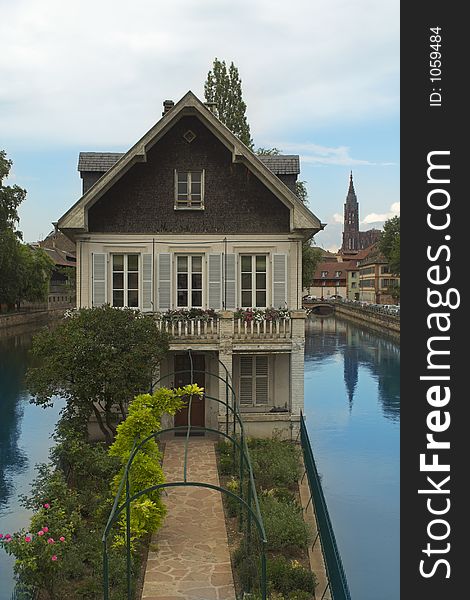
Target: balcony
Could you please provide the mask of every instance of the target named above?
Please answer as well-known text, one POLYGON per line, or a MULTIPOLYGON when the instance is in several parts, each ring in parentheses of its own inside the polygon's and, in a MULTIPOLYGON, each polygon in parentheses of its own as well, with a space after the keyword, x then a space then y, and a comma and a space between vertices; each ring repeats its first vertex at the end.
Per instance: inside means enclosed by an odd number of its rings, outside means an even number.
POLYGON ((291 323, 290 318, 285 318, 278 320, 270 320, 264 319, 247 321, 239 318, 234 320, 234 339, 251 339, 291 339, 291 323))
POLYGON ((229 338, 236 342, 277 341, 291 341, 295 329, 296 335, 303 337, 305 313, 303 310, 288 311, 287 309, 280 311, 274 311, 274 309, 255 309, 251 311, 222 311, 218 312, 193 309, 193 311, 181 310, 155 314, 155 319, 160 330, 166 332, 173 343, 188 340, 217 343, 221 340, 229 338), (298 323, 297 329, 294 327, 298 323))
POLYGON ((195 317, 188 319, 182 318, 175 318, 168 320, 164 317, 157 315, 156 318, 159 329, 167 333, 171 338, 186 339, 215 340, 219 338, 219 320, 217 316, 206 319, 202 317, 195 317))

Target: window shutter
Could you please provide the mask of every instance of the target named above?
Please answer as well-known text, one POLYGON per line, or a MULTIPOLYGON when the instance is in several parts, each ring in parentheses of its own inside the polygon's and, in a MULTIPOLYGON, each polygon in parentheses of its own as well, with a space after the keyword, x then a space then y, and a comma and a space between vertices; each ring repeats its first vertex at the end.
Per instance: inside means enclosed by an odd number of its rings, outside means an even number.
POLYGON ((222 305, 221 301, 222 297, 222 254, 208 254, 208 307, 212 309, 220 309, 222 305))
POLYGON ((253 401, 252 397, 253 387, 253 368, 252 370, 253 362, 253 357, 241 355, 240 358, 240 405, 252 405, 253 401))
POLYGON ((153 267, 152 254, 142 254, 142 311, 152 311, 154 307, 153 298, 153 267))
POLYGON ((159 308, 162 310, 170 309, 171 305, 171 253, 162 253, 157 256, 159 257, 158 264, 159 268, 158 283, 158 294, 159 308))
POLYGON ((237 307, 236 302, 236 257, 233 253, 231 254, 227 254, 224 256, 225 266, 226 272, 225 270, 224 294, 225 304, 224 309, 234 309, 237 307))
POLYGON ((272 306, 275 308, 285 308, 287 304, 287 254, 273 254, 273 299, 272 306))
POLYGON ((268 404, 268 388, 269 390, 268 377, 269 372, 268 365, 268 356, 256 356, 255 359, 256 363, 255 380, 255 391, 256 403, 257 405, 264 404, 268 404))
POLYGON ((92 253, 92 306, 96 307, 104 305, 106 302, 106 267, 107 255, 104 253, 92 253))

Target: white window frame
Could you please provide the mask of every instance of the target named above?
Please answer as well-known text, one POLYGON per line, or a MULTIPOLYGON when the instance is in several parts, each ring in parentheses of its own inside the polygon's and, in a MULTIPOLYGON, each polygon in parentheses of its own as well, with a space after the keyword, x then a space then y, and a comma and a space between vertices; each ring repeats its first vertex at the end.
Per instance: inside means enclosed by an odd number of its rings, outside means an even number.
POLYGON ((268 282, 270 281, 269 266, 270 262, 268 253, 244 253, 239 255, 239 297, 242 308, 265 308, 269 306, 269 287, 268 282), (251 297, 252 303, 248 305, 243 304, 243 290, 248 291, 242 287, 242 262, 244 257, 251 257, 251 297), (265 287, 257 289, 256 286, 256 257, 264 257, 266 261, 265 280, 265 287), (264 291, 266 300, 265 305, 256 305, 256 296, 258 291, 264 291))
POLYGON ((204 254, 200 254, 194 253, 190 254, 186 253, 180 253, 175 255, 174 265, 175 275, 174 279, 175 283, 175 307, 178 309, 189 308, 204 308, 206 296, 205 291, 205 264, 206 262, 204 254), (187 290, 188 296, 188 300, 187 305, 183 306, 178 304, 178 274, 180 273, 178 270, 178 258, 186 257, 188 260, 188 268, 187 272, 188 282, 188 286, 187 290), (192 274, 193 276, 192 264, 194 256, 201 259, 201 306, 192 306, 192 292, 195 291, 199 291, 199 289, 193 290, 192 285, 192 274))
POLYGON ((175 169, 174 174, 174 210, 204 210, 204 199, 205 177, 205 169, 189 171, 175 169), (196 173, 201 174, 201 189, 200 200, 196 201, 193 205, 191 199, 192 176, 196 173), (186 200, 184 201, 179 198, 178 189, 178 177, 182 172, 187 174, 186 180, 187 184, 187 189, 186 200))
POLYGON ((111 275, 110 279, 111 289, 111 306, 118 308, 131 308, 137 310, 141 309, 142 299, 142 295, 141 291, 142 283, 142 257, 141 253, 135 252, 114 252, 110 254, 110 267, 111 275), (132 288, 129 290, 128 283, 128 277, 129 273, 128 264, 128 256, 137 256, 138 260, 138 264, 137 271, 132 270, 130 273, 137 273, 137 288, 132 288), (114 301, 114 291, 120 291, 120 288, 114 288, 114 273, 123 273, 123 306, 115 306, 114 301), (114 271, 114 256, 123 256, 123 271, 114 271), (137 306, 129 306, 129 291, 138 291, 137 292, 137 306))

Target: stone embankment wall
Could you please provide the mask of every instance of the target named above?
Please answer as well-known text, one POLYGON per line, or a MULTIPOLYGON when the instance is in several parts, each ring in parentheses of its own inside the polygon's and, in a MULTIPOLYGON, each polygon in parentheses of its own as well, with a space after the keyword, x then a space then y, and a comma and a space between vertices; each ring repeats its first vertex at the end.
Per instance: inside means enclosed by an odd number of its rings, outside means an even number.
POLYGON ((0 314, 0 333, 6 333, 12 328, 27 326, 37 326, 44 325, 50 322, 61 318, 66 310, 65 308, 57 308, 59 309, 38 310, 4 314, 0 314))
POLYGON ((372 329, 383 332, 385 328, 390 333, 398 337, 400 334, 400 318, 397 316, 378 313, 364 307, 358 307, 339 303, 335 303, 335 308, 336 314, 340 316, 343 315, 362 324, 366 325, 372 329))

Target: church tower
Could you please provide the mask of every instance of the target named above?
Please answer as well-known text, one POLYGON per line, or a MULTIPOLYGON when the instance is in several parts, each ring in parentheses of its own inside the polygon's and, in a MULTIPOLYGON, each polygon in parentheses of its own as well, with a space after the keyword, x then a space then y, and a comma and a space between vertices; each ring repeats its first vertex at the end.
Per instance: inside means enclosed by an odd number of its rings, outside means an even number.
POLYGON ((357 253, 361 248, 359 226, 359 206, 354 188, 352 171, 351 170, 349 188, 344 206, 344 214, 343 237, 341 251, 344 253, 357 253))

